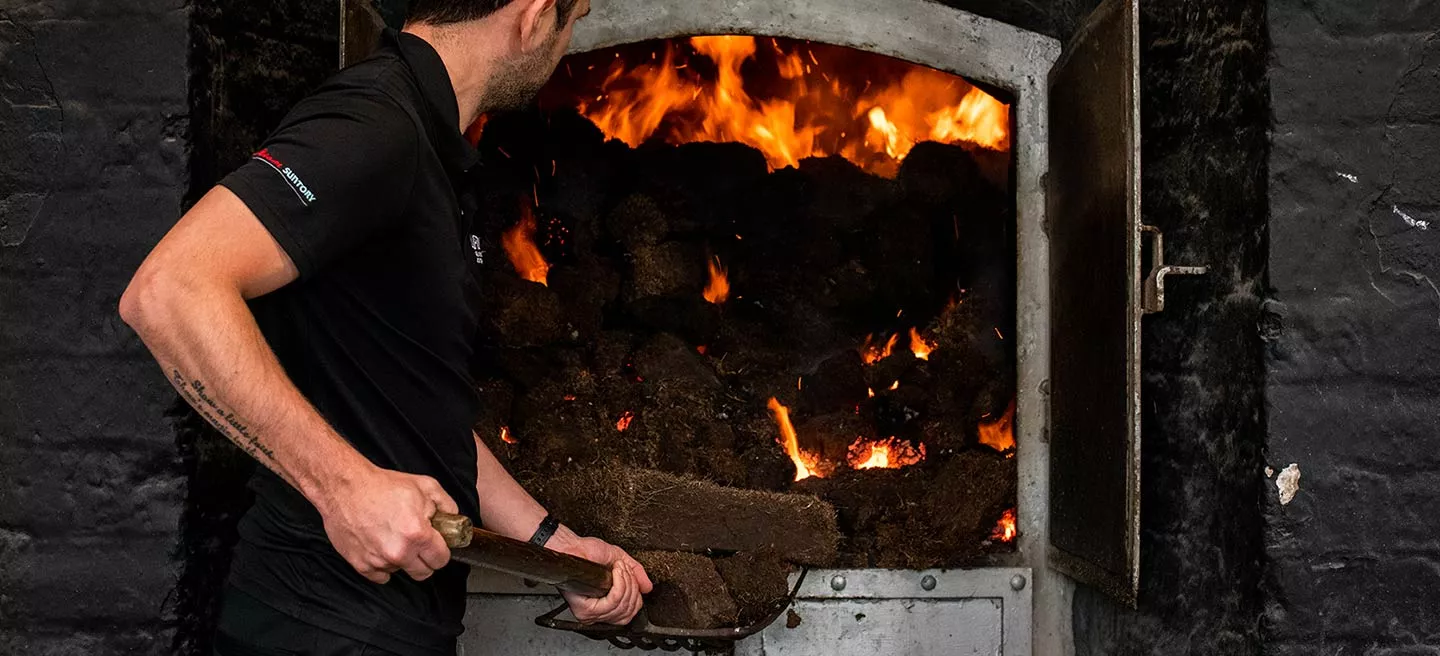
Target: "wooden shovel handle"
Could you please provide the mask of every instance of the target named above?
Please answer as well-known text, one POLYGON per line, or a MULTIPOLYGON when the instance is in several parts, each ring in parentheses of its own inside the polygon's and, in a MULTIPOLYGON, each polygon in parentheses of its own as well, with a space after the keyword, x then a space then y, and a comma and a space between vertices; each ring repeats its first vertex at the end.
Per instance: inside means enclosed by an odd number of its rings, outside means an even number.
POLYGON ((452 549, 468 546, 473 538, 473 522, 466 516, 437 511, 431 518, 431 523, 435 530, 440 533, 448 547, 452 549))
POLYGON ((604 565, 473 527, 471 520, 464 516, 438 512, 431 518, 431 524, 442 536, 452 551, 452 558, 471 565, 488 568, 591 597, 604 597, 613 585, 610 568, 604 565))

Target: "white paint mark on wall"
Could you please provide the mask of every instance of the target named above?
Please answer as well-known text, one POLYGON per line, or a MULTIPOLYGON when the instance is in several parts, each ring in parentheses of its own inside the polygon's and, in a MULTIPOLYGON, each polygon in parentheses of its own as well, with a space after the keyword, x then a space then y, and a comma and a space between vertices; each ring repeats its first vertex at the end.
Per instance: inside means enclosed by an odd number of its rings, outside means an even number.
POLYGON ((1297 463, 1291 463, 1279 473, 1275 480, 1278 493, 1278 497, 1280 505, 1286 505, 1291 502, 1298 491, 1301 473, 1297 463))
POLYGON ((1397 205, 1392 205, 1392 209, 1393 213, 1400 217, 1407 225, 1424 230, 1429 230, 1429 222, 1424 220, 1416 219, 1399 209, 1397 205))
POLYGON ((1358 176, 1353 174, 1336 171, 1335 173, 1339 176, 1343 178, 1352 183, 1358 183, 1358 176))

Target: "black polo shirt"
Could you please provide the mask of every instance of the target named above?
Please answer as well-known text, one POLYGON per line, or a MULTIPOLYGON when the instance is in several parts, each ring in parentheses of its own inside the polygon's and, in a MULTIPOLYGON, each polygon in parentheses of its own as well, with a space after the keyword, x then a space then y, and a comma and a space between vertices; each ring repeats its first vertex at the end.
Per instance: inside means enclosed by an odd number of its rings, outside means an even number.
MULTIPOLYGON (((480 157, 461 135, 456 98, 441 58, 423 39, 389 30, 375 56, 340 72, 295 108, 249 162, 220 182, 243 200, 297 265, 300 280, 250 303, 261 330, 295 385, 355 448, 379 467, 435 477, 465 513, 477 517, 476 452, 471 433, 479 403, 468 369, 476 323, 469 263, 475 260, 468 222, 476 206, 465 181, 480 157)), ((282 480, 262 467, 251 483, 257 500, 242 520, 229 583, 288 616, 401 653, 453 653, 464 610, 466 567, 453 563, 423 583, 399 573, 382 587, 363 578, 332 549, 314 506, 282 480)))

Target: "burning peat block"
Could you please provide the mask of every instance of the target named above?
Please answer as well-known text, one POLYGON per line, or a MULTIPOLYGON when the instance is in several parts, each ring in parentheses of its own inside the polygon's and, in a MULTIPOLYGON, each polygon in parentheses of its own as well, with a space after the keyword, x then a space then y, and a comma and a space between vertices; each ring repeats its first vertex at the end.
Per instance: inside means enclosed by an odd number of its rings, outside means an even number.
POLYGON ((816 494, 833 504, 839 513, 839 521, 847 534, 876 536, 873 542, 854 541, 840 559, 847 566, 868 567, 919 568, 960 566, 982 555, 983 543, 1004 511, 1015 504, 1015 460, 987 450, 973 449, 955 455, 929 474, 918 468, 849 470, 826 479, 809 478, 796 484, 797 489, 816 494))
POLYGON ((789 589, 788 575, 791 569, 775 552, 766 550, 741 553, 734 556, 715 559, 715 566, 738 610, 740 625, 748 625, 763 619, 788 599, 789 589))
POLYGON ((633 261, 632 274, 626 290, 626 297, 631 300, 657 296, 672 297, 698 293, 705 286, 704 256, 701 250, 686 242, 669 241, 651 245, 638 245, 631 251, 633 261))
POLYGON ((752 197, 748 192, 767 179, 768 167, 764 155, 754 148, 734 143, 706 143, 702 142, 676 146, 647 144, 636 150, 636 180, 641 189, 656 199, 661 206, 672 212, 672 228, 679 231, 695 231, 726 224, 735 216, 744 214, 752 197))
POLYGON ((735 626, 739 618, 739 611, 713 561, 707 557, 695 554, 666 551, 642 551, 634 554, 634 558, 645 568, 654 585, 652 592, 645 597, 645 609, 651 623, 674 628, 706 629, 735 626))
POLYGON ((657 244, 668 235, 670 220, 652 198, 642 194, 633 194, 624 198, 606 217, 606 223, 610 236, 628 248, 633 249, 641 246, 657 244))
POLYGON ((489 286, 493 290, 487 309, 487 321, 506 344, 513 346, 540 346, 558 342, 568 337, 563 307, 557 294, 546 286, 537 283, 505 276, 493 276, 489 286))
POLYGON ((705 481, 648 470, 620 467, 595 467, 535 483, 534 490, 548 509, 578 533, 594 535, 628 549, 680 551, 699 553, 712 551, 737 552, 769 549, 788 562, 822 567, 835 561, 840 536, 833 507, 813 496, 728 488, 705 481))
POLYGON ((800 162, 799 171, 804 178, 809 191, 806 212, 811 218, 837 230, 849 230, 857 228, 861 219, 893 196, 896 187, 895 182, 867 173, 841 156, 831 156, 822 158, 807 158, 800 162))

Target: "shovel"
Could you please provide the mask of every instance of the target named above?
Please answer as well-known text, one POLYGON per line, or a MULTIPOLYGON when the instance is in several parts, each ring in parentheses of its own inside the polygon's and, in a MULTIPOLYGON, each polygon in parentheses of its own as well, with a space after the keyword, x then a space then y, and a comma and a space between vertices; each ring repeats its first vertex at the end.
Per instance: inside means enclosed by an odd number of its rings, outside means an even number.
MULTIPOLYGON (((494 570, 552 586, 560 590, 591 597, 604 597, 612 586, 610 568, 594 562, 476 528, 468 517, 437 512, 431 519, 432 526, 440 533, 451 550, 451 559, 473 566, 494 570)), ((790 604, 804 579, 803 570, 788 598, 760 621, 745 627, 713 629, 687 629, 659 626, 650 623, 643 608, 629 625, 585 624, 560 617, 568 608, 564 604, 534 620, 539 626, 573 632, 597 640, 605 640, 622 649, 632 649, 676 651, 683 649, 694 652, 729 653, 733 648, 734 642, 758 633, 776 620, 790 604)))

